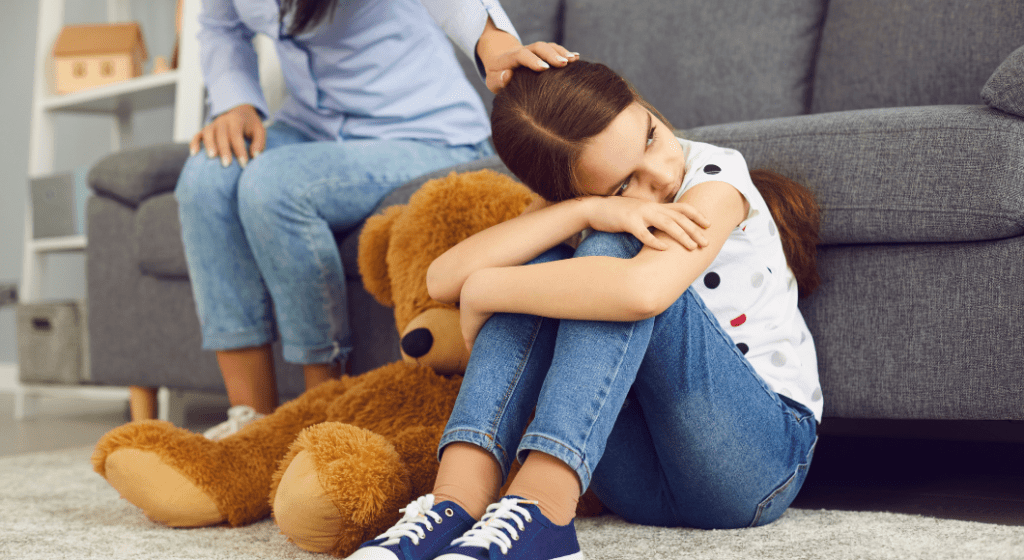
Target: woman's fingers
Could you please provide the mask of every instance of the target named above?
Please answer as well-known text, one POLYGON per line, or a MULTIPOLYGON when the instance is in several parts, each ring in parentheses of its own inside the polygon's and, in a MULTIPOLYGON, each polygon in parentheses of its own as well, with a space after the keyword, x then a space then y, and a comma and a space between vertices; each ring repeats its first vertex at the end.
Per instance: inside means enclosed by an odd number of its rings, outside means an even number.
MULTIPOLYGON (((228 122, 228 139, 231 147, 231 151, 238 160, 240 166, 244 168, 248 162, 248 150, 243 132, 242 121, 233 119, 228 122)), ((230 159, 229 157, 225 166, 230 165, 230 159)), ((224 163, 223 157, 221 162, 224 163)))
POLYGON ((536 42, 529 45, 522 52, 533 54, 535 57, 527 57, 530 62, 520 61, 525 66, 531 67, 536 70, 545 69, 549 65, 553 65, 558 67, 562 67, 579 58, 578 53, 574 53, 556 43, 542 42, 536 42))
POLYGON ((203 134, 201 130, 195 134, 192 139, 189 146, 190 150, 190 155, 194 156, 200 151, 202 144, 203 134))
POLYGON ((526 46, 519 46, 498 56, 493 64, 487 67, 485 81, 488 89, 494 93, 500 91, 511 78, 514 68, 523 67, 539 72, 547 69, 552 66, 561 67, 579 59, 579 54, 568 50, 557 43, 537 42, 526 46))
POLYGON ((227 119, 218 119, 213 123, 215 129, 217 152, 223 167, 227 167, 231 164, 232 154, 230 132, 227 119))
POLYGON ((218 153, 218 148, 216 140, 216 135, 214 129, 214 125, 210 124, 203 128, 201 132, 202 138, 202 142, 205 148, 208 157, 212 159, 216 157, 218 153))
POLYGON ((254 158, 260 154, 265 149, 266 143, 266 130, 261 121, 257 118, 251 125, 247 135, 251 138, 250 147, 251 156, 254 158))

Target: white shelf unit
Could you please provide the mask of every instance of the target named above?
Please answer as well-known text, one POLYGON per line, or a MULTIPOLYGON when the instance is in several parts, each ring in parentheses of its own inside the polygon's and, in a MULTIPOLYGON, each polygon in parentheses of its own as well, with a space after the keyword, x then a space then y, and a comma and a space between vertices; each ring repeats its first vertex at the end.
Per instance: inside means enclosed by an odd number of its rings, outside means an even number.
MULTIPOLYGON (((64 25, 65 0, 40 0, 35 59, 29 147, 28 178, 33 179, 54 173, 55 118, 59 114, 77 114, 108 115, 111 121, 110 153, 132 142, 132 112, 161 107, 173 106, 173 141, 186 142, 199 130, 202 124, 205 94, 199 67, 198 45, 196 40, 200 0, 181 0, 181 26, 177 68, 160 74, 146 75, 122 82, 64 95, 55 95, 51 52, 53 44, 64 25)), ((31 197, 26 196, 23 263, 19 297, 22 302, 30 303, 41 300, 41 282, 45 276, 48 256, 56 253, 83 252, 87 246, 86 235, 55 238, 34 239, 31 197)), ((26 416, 34 398, 47 397, 127 400, 128 389, 90 386, 25 384, 18 381, 15 391, 14 417, 20 419, 26 416)), ((106 22, 130 21, 129 0, 107 0, 106 22)), ((167 390, 161 390, 160 401, 167 401, 167 390)))

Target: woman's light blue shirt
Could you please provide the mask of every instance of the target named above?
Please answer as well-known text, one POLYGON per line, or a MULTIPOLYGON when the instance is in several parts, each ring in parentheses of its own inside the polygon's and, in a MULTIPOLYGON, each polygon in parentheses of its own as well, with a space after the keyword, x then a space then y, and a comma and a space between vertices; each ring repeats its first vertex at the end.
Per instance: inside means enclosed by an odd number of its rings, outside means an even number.
POLYGON ((259 84, 257 57, 251 39, 259 32, 273 39, 289 95, 274 117, 320 140, 341 140, 359 138, 390 139, 411 138, 444 142, 450 145, 476 144, 490 136, 488 119, 481 100, 464 75, 445 32, 471 57, 489 15, 498 27, 515 35, 515 30, 496 0, 339 0, 332 19, 314 29, 293 37, 287 34, 290 16, 281 21, 277 0, 203 0, 199 34, 201 65, 209 97, 211 117, 241 104, 251 104, 266 117, 269 111, 259 84))

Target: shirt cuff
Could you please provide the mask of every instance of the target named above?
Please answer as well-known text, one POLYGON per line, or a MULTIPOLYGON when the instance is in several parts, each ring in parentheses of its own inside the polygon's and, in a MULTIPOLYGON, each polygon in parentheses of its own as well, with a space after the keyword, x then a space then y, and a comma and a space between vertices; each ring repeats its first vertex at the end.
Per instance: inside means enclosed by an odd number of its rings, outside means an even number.
POLYGON ((244 73, 230 72, 220 76, 209 85, 208 89, 209 111, 208 122, 225 112, 239 105, 248 104, 256 108, 263 119, 267 119, 269 110, 258 82, 253 82, 251 78, 244 73))
POLYGON ((521 40, 512 23, 497 0, 464 0, 460 2, 454 2, 450 0, 424 0, 423 4, 436 22, 446 34, 470 60, 475 60, 479 75, 483 79, 487 78, 482 62, 476 54, 476 46, 484 30, 488 15, 498 29, 509 33, 521 42, 521 40))
MULTIPOLYGON (((510 34, 515 37, 517 41, 522 42, 511 21, 497 0, 481 0, 481 1, 492 21, 497 28, 510 34)), ((486 72, 482 61, 476 53, 475 44, 474 42, 473 56, 473 60, 475 60, 478 72, 482 79, 486 79, 486 72)), ((481 33, 477 35, 478 39, 483 30, 481 28, 481 33)))

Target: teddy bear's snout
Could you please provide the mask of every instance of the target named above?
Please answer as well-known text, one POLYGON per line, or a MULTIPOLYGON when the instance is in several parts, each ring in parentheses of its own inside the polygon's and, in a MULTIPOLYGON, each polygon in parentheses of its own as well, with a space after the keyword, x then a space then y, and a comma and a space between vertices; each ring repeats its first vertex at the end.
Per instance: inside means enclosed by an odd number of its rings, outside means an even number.
POLYGON ((400 343, 403 351, 409 356, 413 358, 419 358, 429 353, 433 345, 434 341, 433 336, 428 328, 417 328, 403 335, 400 343))

